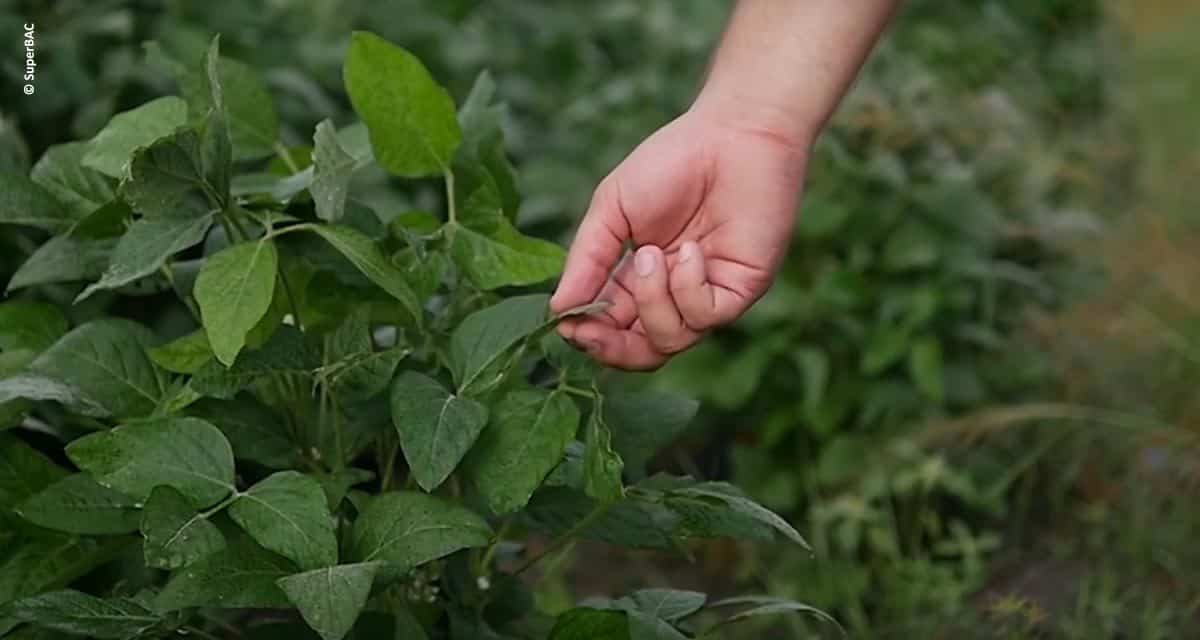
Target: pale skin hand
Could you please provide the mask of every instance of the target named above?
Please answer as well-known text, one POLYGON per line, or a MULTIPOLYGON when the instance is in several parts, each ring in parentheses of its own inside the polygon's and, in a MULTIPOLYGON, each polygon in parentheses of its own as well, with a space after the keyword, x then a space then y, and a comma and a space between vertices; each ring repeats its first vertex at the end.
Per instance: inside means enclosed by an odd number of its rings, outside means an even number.
POLYGON ((603 364, 629 370, 652 370, 698 341, 706 330, 733 322, 767 291, 787 250, 811 144, 845 92, 899 0, 739 0, 703 91, 690 110, 648 138, 598 186, 569 252, 565 272, 550 305, 555 312, 602 299, 612 303, 602 314, 563 321, 559 333, 603 364), (638 250, 618 265, 627 241, 638 250))

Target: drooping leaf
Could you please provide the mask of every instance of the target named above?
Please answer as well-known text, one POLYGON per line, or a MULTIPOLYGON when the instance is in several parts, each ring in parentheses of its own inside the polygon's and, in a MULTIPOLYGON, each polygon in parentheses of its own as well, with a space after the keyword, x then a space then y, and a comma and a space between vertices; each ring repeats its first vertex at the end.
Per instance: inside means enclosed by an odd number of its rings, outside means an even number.
POLYGON ((234 465, 232 451, 228 442, 216 427, 200 419, 189 417, 172 417, 140 421, 89 435, 70 443, 65 452, 75 464, 92 475, 100 483, 144 501, 156 486, 167 485, 176 489, 201 507, 211 505, 234 490, 234 465))
POLYGON ((115 535, 133 532, 138 529, 140 504, 132 497, 101 485, 85 473, 76 473, 62 479, 27 499, 16 508, 17 514, 28 521, 48 529, 71 533, 90 535, 115 535))
POLYGON ((529 295, 505 299, 497 304, 471 314, 455 329, 451 337, 449 358, 451 370, 460 391, 470 390, 473 385, 489 382, 480 378, 486 373, 493 373, 493 368, 512 347, 543 325, 546 319, 546 306, 549 298, 544 295, 529 295))
POLYGON ((203 213, 194 217, 174 216, 145 217, 136 221, 118 241, 111 254, 107 268, 99 281, 89 286, 78 296, 77 301, 85 300, 97 291, 118 288, 155 273, 175 254, 198 244, 203 241, 214 220, 212 213, 203 213))
POLYGON ((788 539, 804 548, 809 549, 807 542, 786 520, 747 497, 740 491, 731 485, 721 482, 707 482, 672 490, 668 495, 668 501, 672 495, 704 500, 722 504, 737 513, 748 517, 770 527, 788 539))
POLYGON ((337 222, 344 216, 347 191, 352 177, 357 165, 355 159, 341 145, 331 121, 325 120, 318 124, 315 131, 313 157, 314 174, 312 182, 309 187, 318 217, 328 222, 337 222))
POLYGON ((618 608, 640 612, 665 621, 674 622, 686 617, 700 610, 705 604, 707 597, 704 593, 671 589, 643 589, 635 592, 614 602, 618 608))
POLYGON ((130 162, 128 174, 120 185, 120 195, 137 212, 147 217, 168 216, 178 218, 193 219, 211 211, 220 210, 224 203, 218 187, 210 183, 206 174, 203 144, 200 133, 190 128, 184 128, 137 151, 130 162))
POLYGON ((568 611, 559 616, 548 640, 630 640, 629 627, 626 613, 622 611, 582 608, 576 608, 568 611))
POLYGON ((748 608, 732 616, 708 631, 730 624, 757 617, 790 613, 796 613, 812 617, 842 630, 840 624, 830 615, 814 607, 801 603, 775 598, 750 596, 730 598, 708 604, 708 609, 749 605, 748 608))
POLYGON ((693 399, 671 393, 652 391, 606 394, 603 404, 605 422, 611 430, 613 448, 624 461, 626 470, 635 481, 644 475, 646 466, 653 456, 679 436, 695 416, 700 404, 693 399))
POLYGON ((414 371, 405 371, 393 382, 390 397, 392 419, 398 433, 404 454, 419 485, 428 492, 436 489, 454 470, 475 441, 487 422, 487 408, 475 400, 450 393, 435 380, 414 371))
POLYGON ((368 599, 378 567, 378 563, 361 563, 323 568, 283 578, 277 582, 309 626, 319 634, 323 640, 342 640, 354 626, 368 599))
POLYGON ((173 373, 190 374, 194 373, 213 358, 213 353, 206 332, 202 329, 198 329, 175 340, 148 350, 149 357, 158 366, 173 373))
POLYGON ((398 300, 413 317, 419 319, 421 315, 421 305, 403 273, 388 261, 374 242, 367 236, 356 230, 345 226, 318 225, 311 228, 344 256, 365 276, 378 286, 398 300))
POLYGON ((0 507, 12 507, 34 495, 66 476, 67 472, 49 460, 46 456, 14 436, 0 433, 0 507))
POLYGON ((138 636, 151 630, 162 622, 161 616, 132 598, 117 598, 103 599, 79 591, 66 590, 47 593, 13 602, 1 612, 40 627, 82 635, 92 638, 121 640, 138 636))
POLYGON ((583 475, 584 491, 586 495, 601 502, 614 502, 624 497, 625 493, 622 477, 624 463, 619 455, 612 448, 612 435, 601 415, 602 411, 598 408, 593 411, 586 428, 586 434, 583 475))
POLYGON ((286 559, 262 548, 246 538, 229 541, 225 549, 201 559, 175 572, 154 601, 155 609, 164 612, 196 607, 225 608, 285 608, 291 605, 277 583, 279 579, 296 573, 296 566, 286 559))
POLYGON ((188 410, 190 414, 208 421, 221 430, 231 444, 235 458, 257 463, 269 468, 282 469, 294 466, 301 455, 299 446, 292 442, 286 428, 274 412, 247 395, 242 395, 230 400, 202 399, 193 404, 188 410))
POLYGON ((227 366, 232 365, 245 343, 247 335, 267 312, 273 296, 278 266, 278 256, 274 243, 268 240, 237 244, 209 257, 196 280, 194 293, 212 349, 217 359, 227 366))
POLYGON ((331 566, 337 562, 337 542, 333 528, 333 518, 329 511, 326 496, 320 484, 312 478, 294 471, 284 471, 272 475, 242 493, 229 509, 230 516, 260 545, 293 561, 302 569, 308 570, 331 566))
POLYGON ((528 390, 508 393, 493 410, 491 419, 464 464, 467 475, 493 514, 507 514, 523 508, 546 477, 561 460, 568 444, 573 440, 579 421, 579 409, 564 392, 548 392, 541 390, 528 390))
POLYGON ((64 232, 76 221, 69 209, 59 202, 48 190, 21 174, 0 170, 0 226, 5 224, 28 226, 51 232, 64 232))
POLYGON ((145 538, 143 548, 146 565, 154 568, 172 570, 184 567, 225 549, 225 538, 217 527, 199 512, 195 504, 180 492, 169 486, 163 485, 154 488, 146 502, 139 528, 145 538))
POLYGON ((126 167, 136 151, 172 134, 187 122, 187 104, 176 96, 167 96, 150 101, 135 108, 115 115, 110 121, 87 145, 87 150, 82 159, 83 165, 114 178, 123 178, 126 167))
POLYGON ((355 32, 345 61, 344 74, 346 88, 355 110, 367 125, 376 161, 391 173, 404 177, 420 177, 440 174, 448 170, 461 137, 453 100, 434 80, 418 59, 410 53, 371 33, 355 32))
POLYGON ((255 381, 265 376, 302 376, 309 377, 320 364, 319 355, 306 340, 302 332, 292 326, 281 326, 260 349, 242 350, 232 367, 227 368, 215 360, 201 367, 192 378, 190 386, 200 394, 224 399, 232 398, 237 392, 249 386, 255 381))
POLYGON ((351 532, 351 558, 361 562, 386 561, 395 572, 402 573, 428 562, 448 555, 462 549, 487 545, 492 536, 492 531, 484 519, 466 508, 436 497, 417 492, 392 492, 373 497, 360 514, 351 532))
POLYGON ((118 243, 116 238, 95 239, 78 237, 71 235, 60 235, 51 239, 37 248, 12 276, 7 285, 8 292, 27 287, 49 284, 95 280, 103 275, 118 243))
POLYGON ((82 159, 90 147, 88 143, 74 142, 49 147, 30 171, 31 179, 46 189, 61 203, 71 211, 72 217, 82 219, 110 202, 115 196, 113 186, 104 175, 82 164, 82 159))
POLYGON ((328 376, 329 384, 341 402, 346 403, 364 402, 383 392, 393 380, 393 376, 399 365, 412 351, 407 347, 397 347, 374 352, 366 353, 346 359, 328 376))
MULTIPOLYGON (((58 384, 75 397, 76 405, 86 410, 92 406, 120 419, 149 415, 164 397, 165 379, 146 356, 146 350, 158 341, 149 330, 131 321, 115 318, 103 318, 80 326, 69 332, 37 358, 29 367, 32 374, 58 384)), ((0 381, 0 387, 14 380, 0 381)))
MULTIPOLYGON (((577 533, 579 537, 627 547, 650 549, 670 549, 676 547, 673 534, 679 523, 679 517, 660 502, 628 497, 611 505, 601 517, 577 533)), ((537 529, 551 535, 561 535, 572 530, 593 513, 599 503, 589 498, 578 490, 566 487, 546 487, 536 493, 524 513, 537 529)))

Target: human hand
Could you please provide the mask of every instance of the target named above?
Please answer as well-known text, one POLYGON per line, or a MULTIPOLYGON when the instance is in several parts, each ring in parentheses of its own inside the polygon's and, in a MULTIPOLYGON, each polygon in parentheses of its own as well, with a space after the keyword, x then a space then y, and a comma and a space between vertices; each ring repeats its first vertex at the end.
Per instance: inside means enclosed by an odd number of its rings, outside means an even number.
POLYGON ((557 329, 563 337, 606 365, 629 370, 652 370, 662 365, 673 355, 695 344, 706 330, 734 321, 767 291, 788 246, 808 155, 808 144, 764 128, 748 126, 696 107, 649 137, 599 185, 570 249, 563 277, 550 303, 556 313, 601 299, 612 303, 603 313, 564 320, 557 329), (627 241, 637 250, 621 260, 627 241))

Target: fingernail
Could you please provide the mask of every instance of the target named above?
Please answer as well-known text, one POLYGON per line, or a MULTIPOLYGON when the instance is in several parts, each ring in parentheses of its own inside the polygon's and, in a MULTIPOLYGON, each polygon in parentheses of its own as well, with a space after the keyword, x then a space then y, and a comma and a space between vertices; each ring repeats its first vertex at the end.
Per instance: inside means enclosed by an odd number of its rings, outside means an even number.
POLYGON ((653 273, 655 268, 656 258, 653 251, 644 247, 636 253, 635 260, 635 267, 638 275, 642 277, 648 277, 653 273))
POLYGON ((687 241, 680 247, 679 264, 685 263, 691 260, 699 254, 699 248, 698 244, 692 241, 687 241))

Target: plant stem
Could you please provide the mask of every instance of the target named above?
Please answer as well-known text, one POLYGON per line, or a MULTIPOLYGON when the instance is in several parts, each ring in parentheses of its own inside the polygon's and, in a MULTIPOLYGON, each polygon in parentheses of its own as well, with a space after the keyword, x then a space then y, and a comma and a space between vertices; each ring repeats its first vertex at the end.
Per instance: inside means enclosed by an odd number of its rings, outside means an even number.
POLYGON ((596 396, 593 391, 584 389, 562 382, 558 386, 559 390, 575 395, 587 398, 595 401, 596 396))
POLYGON ((202 319, 198 308, 192 299, 178 291, 173 273, 169 264, 165 264, 160 267, 161 272, 174 292, 179 295, 180 299, 196 321, 202 324, 202 319))
POLYGON ((476 574, 481 576, 486 574, 493 560, 499 546, 507 535, 513 523, 514 518, 510 517, 503 522, 492 543, 486 551, 477 568, 476 574))
POLYGON ((301 171, 295 163, 287 149, 283 146, 281 142, 276 141, 274 145, 274 150, 276 154, 284 163, 293 174, 298 173, 301 171))
POLYGON ((280 269, 278 274, 291 310, 295 326, 302 330, 304 327, 294 295, 286 274, 284 269, 280 269))
POLYGON ((383 476, 381 482, 381 492, 386 492, 390 488, 395 466, 395 461, 398 455, 400 444, 398 438, 395 443, 391 446, 385 463, 383 476))
POLYGON ((564 533, 552 541, 543 551, 529 559, 516 570, 513 575, 520 575, 546 557, 567 544, 575 537, 603 517, 616 502, 607 502, 596 506, 590 513, 564 533))
POLYGON ((194 635, 205 639, 206 640, 220 640, 220 638, 197 627, 190 626, 186 626, 181 629, 186 634, 194 635))
POLYGON ((336 462, 334 466, 335 471, 344 469, 346 461, 346 453, 344 447, 340 410, 334 393, 328 393, 330 405, 333 415, 333 421, 335 444, 335 450, 337 458, 336 462))
POLYGON ((455 191, 455 178, 452 170, 448 168, 444 171, 446 189, 447 205, 448 221, 453 224, 457 222, 457 211, 455 191))

